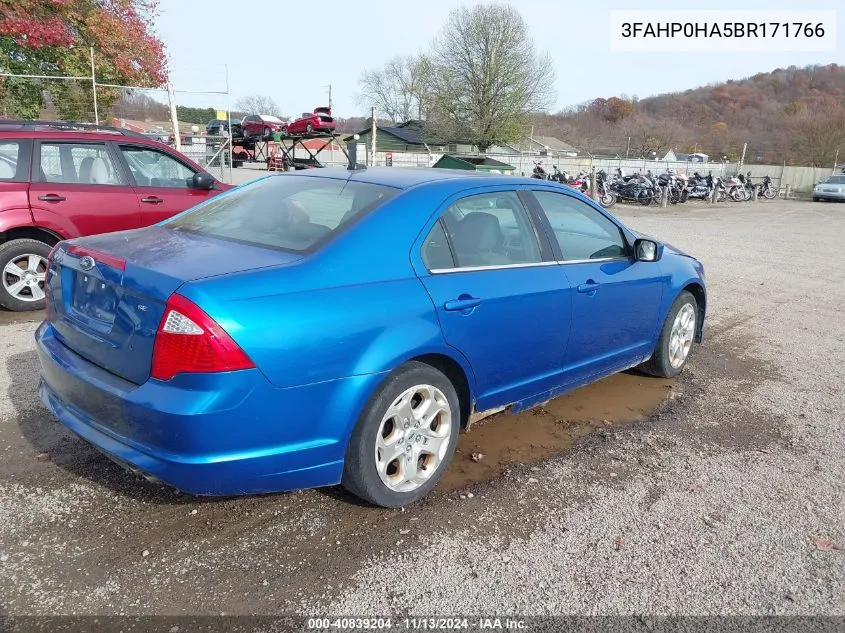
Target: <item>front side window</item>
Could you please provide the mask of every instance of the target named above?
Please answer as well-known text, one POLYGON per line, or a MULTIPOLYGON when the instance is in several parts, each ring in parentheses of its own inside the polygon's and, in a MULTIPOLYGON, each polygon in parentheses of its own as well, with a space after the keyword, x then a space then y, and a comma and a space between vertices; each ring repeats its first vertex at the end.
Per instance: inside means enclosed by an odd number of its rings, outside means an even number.
POLYGON ((40 149, 40 180, 45 182, 96 185, 119 185, 123 184, 112 160, 108 152, 105 144, 89 143, 42 143, 40 149))
POLYGON ((174 158, 163 152, 153 149, 135 146, 121 146, 121 151, 138 186, 145 187, 189 188, 195 172, 174 158))
POLYGON ((441 219, 451 243, 457 267, 462 268, 472 267, 503 266, 536 263, 541 261, 539 245, 535 231, 527 213, 515 192, 497 192, 470 196, 453 203, 444 213, 441 219))
POLYGON ((371 211, 393 197, 399 190, 383 186, 340 179, 286 175, 267 178, 213 199, 193 210, 175 217, 164 224, 169 228, 262 246, 300 252, 307 251, 330 238, 355 219, 371 211))
POLYGON ((548 219, 565 261, 627 257, 628 254, 626 243, 619 227, 610 220, 587 204, 571 196, 548 191, 533 191, 535 196, 548 219))

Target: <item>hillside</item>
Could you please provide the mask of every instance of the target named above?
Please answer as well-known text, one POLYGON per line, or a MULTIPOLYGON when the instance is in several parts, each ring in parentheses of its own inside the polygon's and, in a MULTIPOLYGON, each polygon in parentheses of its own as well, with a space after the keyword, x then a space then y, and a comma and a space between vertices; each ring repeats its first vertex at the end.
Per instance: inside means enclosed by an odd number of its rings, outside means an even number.
POLYGON ((727 155, 730 160, 737 160, 744 143, 748 143, 746 161, 831 166, 839 148, 841 163, 845 159, 845 66, 830 65, 780 69, 739 80, 641 99, 618 96, 597 99, 554 115, 538 115, 534 121, 536 133, 556 136, 594 154, 614 154, 649 157, 653 151, 661 155, 670 149, 685 152, 704 152, 715 158, 727 155))

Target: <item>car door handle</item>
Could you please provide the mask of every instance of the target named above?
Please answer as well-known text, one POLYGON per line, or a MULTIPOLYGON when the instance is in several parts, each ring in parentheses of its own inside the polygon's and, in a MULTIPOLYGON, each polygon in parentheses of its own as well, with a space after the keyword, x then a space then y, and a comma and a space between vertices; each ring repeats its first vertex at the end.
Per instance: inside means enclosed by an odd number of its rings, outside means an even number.
POLYGON ((586 293, 592 295, 599 289, 600 286, 601 285, 591 280, 586 281, 588 282, 578 285, 576 289, 580 293, 586 293))
POLYGON ((51 202, 56 202, 65 201, 66 197, 55 194, 46 194, 48 195, 38 196, 38 200, 42 201, 51 202))
POLYGON ((463 311, 470 310, 480 305, 482 301, 480 298, 476 298, 469 295, 461 295, 459 298, 446 301, 444 305, 444 310, 449 311, 463 311))
POLYGON ((151 204, 158 204, 163 202, 165 201, 161 198, 154 196, 150 196, 141 199, 141 202, 151 204))

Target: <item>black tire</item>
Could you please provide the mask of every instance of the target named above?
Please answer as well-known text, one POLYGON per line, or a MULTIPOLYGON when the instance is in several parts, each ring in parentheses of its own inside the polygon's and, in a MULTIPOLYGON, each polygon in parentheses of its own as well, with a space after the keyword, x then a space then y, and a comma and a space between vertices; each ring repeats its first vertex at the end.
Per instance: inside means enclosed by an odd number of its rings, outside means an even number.
MULTIPOLYGON (((33 254, 38 255, 46 260, 51 250, 51 246, 43 242, 32 239, 16 239, 0 244, 0 306, 8 310, 19 312, 43 309, 46 303, 46 299, 34 300, 22 300, 11 294, 6 286, 12 284, 15 277, 4 272, 5 267, 11 262, 26 255, 33 254)), ((32 296, 32 291, 26 290, 24 296, 32 296)), ((43 290, 43 281, 38 286, 43 290)))
POLYGON ((695 297, 689 291, 682 291, 672 305, 661 329, 659 337, 651 358, 640 366, 643 371, 651 375, 666 378, 674 377, 681 373, 688 362, 691 355, 700 315, 695 297), (695 319, 693 331, 693 339, 690 345, 690 349, 682 363, 676 367, 670 362, 670 345, 672 329, 676 317, 685 305, 691 305, 695 319))
POLYGON ((411 361, 400 367, 389 375, 374 393, 363 410, 350 439, 345 458, 342 485, 355 495, 375 505, 392 508, 404 506, 422 498, 433 489, 449 465, 454 453, 460 429, 461 415, 459 400, 455 388, 444 374, 427 364, 411 361), (414 489, 406 492, 394 490, 383 482, 377 470, 375 456, 376 440, 386 413, 403 393, 417 385, 429 385, 437 388, 445 396, 451 412, 448 444, 440 463, 426 481, 414 489))
POLYGON ((654 198, 654 193, 652 192, 650 193, 645 191, 641 191, 638 196, 638 202, 643 206, 650 206, 654 198))
POLYGON ((599 202, 603 208, 609 208, 613 206, 617 202, 617 198, 616 194, 610 192, 599 197, 599 202))
POLYGON ((815 195, 812 199, 813 202, 819 202, 821 199, 819 197, 815 197, 815 195))

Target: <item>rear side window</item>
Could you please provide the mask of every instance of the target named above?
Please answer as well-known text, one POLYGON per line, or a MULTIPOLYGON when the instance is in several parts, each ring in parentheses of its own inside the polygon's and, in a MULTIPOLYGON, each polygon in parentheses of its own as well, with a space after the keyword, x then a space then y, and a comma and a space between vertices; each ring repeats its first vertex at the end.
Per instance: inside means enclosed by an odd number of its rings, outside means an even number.
POLYGON ((516 193, 510 191, 469 196, 454 203, 445 211, 441 219, 450 240, 458 268, 513 266, 537 263, 542 259, 536 234, 531 221, 516 193))
POLYGON ((20 142, 19 141, 0 141, 0 181, 21 181, 26 180, 26 168, 24 163, 25 159, 20 142))
POLYGON ((91 143, 42 143, 40 149, 40 180, 45 182, 96 185, 123 185, 105 144, 91 143))
POLYGON ((300 252, 308 251, 326 241, 355 219, 373 210, 397 194, 398 190, 378 185, 335 179, 288 175, 270 177, 216 198, 194 209, 173 218, 163 223, 169 228, 262 246, 300 252))

